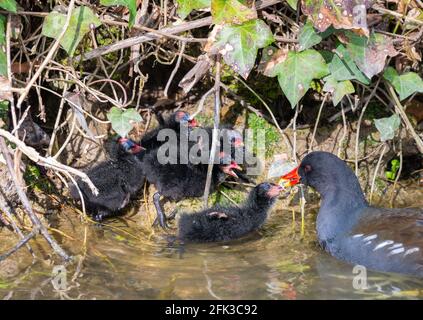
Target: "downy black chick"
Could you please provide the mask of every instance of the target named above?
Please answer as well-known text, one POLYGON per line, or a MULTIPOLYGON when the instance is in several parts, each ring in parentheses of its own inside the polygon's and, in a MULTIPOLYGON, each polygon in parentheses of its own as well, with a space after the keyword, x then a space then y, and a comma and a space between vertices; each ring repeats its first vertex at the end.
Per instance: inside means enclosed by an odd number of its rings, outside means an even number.
POLYGON ((261 183, 254 188, 250 193, 248 198, 244 204, 240 207, 235 206, 229 207, 215 206, 199 212, 189 214, 185 213, 181 214, 179 221, 178 238, 183 241, 190 242, 213 242, 234 240, 243 236, 257 229, 264 223, 268 216, 269 211, 283 188, 275 184, 269 183, 261 183))
POLYGON ((174 130, 178 138, 182 126, 186 126, 188 133, 190 129, 198 125, 195 119, 191 119, 189 113, 182 111, 178 111, 169 116, 167 119, 159 118, 159 126, 145 133, 142 139, 140 144, 149 152, 161 146, 165 142, 157 140, 158 135, 161 130, 166 129, 174 130))
MULTIPOLYGON (((162 228, 167 228, 166 217, 161 206, 160 201, 160 196, 173 201, 179 201, 186 198, 193 197, 201 197, 203 194, 207 177, 208 164, 200 164, 196 165, 184 164, 161 164, 157 155, 157 149, 147 153, 143 159, 143 167, 146 178, 150 184, 154 184, 157 190, 153 197, 155 207, 157 212, 158 222, 162 228)), ((226 175, 236 176, 233 170, 236 169, 241 170, 237 163, 231 160, 230 156, 227 156, 223 153, 218 153, 219 164, 214 165, 212 173, 210 192, 213 192, 219 184, 225 180, 226 175)))
MULTIPOLYGON (((141 188, 145 182, 145 178, 142 167, 142 163, 136 155, 144 152, 142 147, 130 140, 125 138, 120 138, 108 144, 108 153, 109 159, 102 162, 87 171, 86 173, 98 190, 99 194, 97 196, 92 193, 88 185, 81 180, 76 181, 83 196, 86 209, 88 214, 92 215, 95 220, 100 221, 117 213, 127 206, 131 197, 135 195, 141 188)), ((80 200, 78 189, 74 184, 70 188, 71 194, 74 199, 80 200)))

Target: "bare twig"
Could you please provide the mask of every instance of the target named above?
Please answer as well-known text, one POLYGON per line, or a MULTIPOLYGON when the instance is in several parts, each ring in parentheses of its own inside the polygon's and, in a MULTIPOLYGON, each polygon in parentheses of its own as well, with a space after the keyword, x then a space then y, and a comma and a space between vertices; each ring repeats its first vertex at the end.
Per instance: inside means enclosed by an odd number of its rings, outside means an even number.
POLYGON ((0 129, 0 136, 5 138, 16 145, 18 149, 22 151, 25 155, 33 161, 43 166, 57 170, 63 172, 69 172, 69 173, 80 177, 90 188, 94 195, 98 195, 98 191, 88 176, 84 173, 74 168, 65 165, 60 163, 54 159, 50 157, 45 158, 40 155, 34 148, 28 146, 22 141, 12 135, 7 131, 3 129, 0 129))
MULTIPOLYGON (((75 61, 80 61, 81 59, 85 61, 95 58, 99 56, 136 45, 141 43, 158 39, 162 38, 163 36, 157 32, 157 29, 156 31, 147 33, 147 34, 122 40, 114 43, 110 45, 103 46, 93 50, 87 53, 82 56, 75 57, 75 61)), ((212 16, 208 17, 189 22, 184 23, 179 25, 161 29, 160 32, 167 35, 172 35, 188 31, 194 29, 203 27, 208 26, 212 24, 212 16)), ((256 2, 256 9, 262 9, 280 2, 280 0, 262 0, 256 2)))
POLYGON ((317 131, 318 126, 322 111, 325 103, 328 96, 328 94, 327 92, 324 96, 324 98, 320 106, 315 124, 313 131, 313 132, 309 148, 308 152, 312 151, 313 149, 313 145, 315 140, 315 136, 317 131))
POLYGON ((210 94, 214 92, 215 88, 216 87, 213 87, 205 93, 201 98, 198 105, 197 109, 191 116, 191 118, 195 118, 197 115, 203 111, 204 105, 206 99, 210 94))
POLYGON ((392 189, 391 197, 389 202, 391 207, 393 207, 393 205, 395 194, 396 185, 398 184, 398 181, 401 175, 403 166, 403 158, 402 145, 402 141, 403 140, 399 139, 400 150, 399 154, 400 162, 399 166, 392 189))
POLYGON ((380 165, 383 157, 385 153, 387 148, 387 144, 385 143, 383 148, 380 154, 375 170, 372 181, 370 193, 369 200, 370 205, 372 202, 372 200, 376 178, 378 174, 380 165))
POLYGON ((185 50, 186 43, 184 40, 181 44, 181 45, 177 61, 175 66, 169 78, 164 90, 164 96, 167 97, 168 97, 168 90, 172 81, 178 70, 180 66, 182 60, 183 54, 185 50))
POLYGON ((423 25, 423 21, 419 20, 416 19, 411 17, 405 16, 397 12, 383 8, 377 5, 373 5, 373 7, 372 8, 380 13, 384 14, 388 14, 395 17, 399 19, 404 19, 404 23, 405 22, 416 24, 421 26, 423 25))
MULTIPOLYGON (((59 245, 51 236, 46 228, 41 222, 38 218, 33 211, 29 201, 18 180, 13 168, 13 163, 8 150, 7 146, 3 137, 0 137, 0 148, 6 161, 9 172, 11 176, 17 192, 24 208, 30 219, 32 223, 33 227, 33 231, 36 235, 39 231, 52 248, 60 257, 66 261, 70 261, 70 257, 59 245)), ((29 239, 27 241, 23 242, 21 246, 25 244, 29 239)))
POLYGON ((0 261, 4 260, 14 253, 19 250, 22 246, 27 245, 28 241, 35 237, 36 233, 36 230, 32 230, 32 231, 21 239, 14 247, 4 254, 0 255, 0 261))
POLYGON ((365 104, 362 109, 358 122, 357 127, 356 137, 355 146, 355 173, 358 177, 358 165, 359 139, 361 124, 363 117, 369 103, 375 94, 380 82, 381 78, 380 76, 379 78, 368 98, 365 104))
POLYGON ((49 63, 52 58, 56 52, 60 45, 60 42, 64 35, 69 25, 75 1, 76 0, 71 0, 69 4, 68 9, 67 16, 61 32, 57 38, 49 51, 47 55, 33 76, 29 81, 20 95, 17 104, 17 108, 20 108, 21 104, 25 99, 35 82, 41 74, 42 72, 49 63))
POLYGON ((387 82, 385 82, 386 85, 390 94, 393 99, 395 104, 394 104, 396 112, 399 114, 405 124, 405 126, 407 130, 414 139, 416 143, 417 147, 422 154, 423 152, 423 142, 419 135, 417 134, 412 125, 404 110, 402 105, 397 96, 393 87, 387 82))
POLYGON ((220 121, 220 109, 221 105, 220 94, 220 80, 221 62, 220 60, 221 58, 219 54, 216 58, 216 70, 214 90, 215 98, 214 120, 214 124, 212 138, 212 144, 210 153, 209 160, 207 175, 203 199, 203 205, 206 209, 208 205, 208 197, 209 197, 211 181, 214 164, 215 156, 217 148, 218 140, 218 133, 220 121))

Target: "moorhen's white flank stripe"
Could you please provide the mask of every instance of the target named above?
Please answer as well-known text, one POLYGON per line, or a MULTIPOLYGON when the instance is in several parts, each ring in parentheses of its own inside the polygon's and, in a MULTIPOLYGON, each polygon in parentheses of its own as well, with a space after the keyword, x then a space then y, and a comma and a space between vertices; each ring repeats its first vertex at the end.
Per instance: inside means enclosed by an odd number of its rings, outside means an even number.
POLYGON ((395 242, 391 240, 387 240, 385 241, 384 241, 377 245, 373 250, 374 251, 375 251, 388 245, 390 245, 394 243, 395 242))

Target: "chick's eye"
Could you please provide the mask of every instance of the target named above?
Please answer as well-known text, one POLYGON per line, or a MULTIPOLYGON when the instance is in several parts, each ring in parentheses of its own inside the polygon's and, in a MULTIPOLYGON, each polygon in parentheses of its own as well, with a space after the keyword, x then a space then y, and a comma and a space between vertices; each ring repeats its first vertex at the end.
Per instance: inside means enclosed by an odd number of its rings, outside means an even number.
POLYGON ((304 166, 304 171, 307 173, 312 171, 312 169, 311 165, 308 165, 308 164, 304 166))

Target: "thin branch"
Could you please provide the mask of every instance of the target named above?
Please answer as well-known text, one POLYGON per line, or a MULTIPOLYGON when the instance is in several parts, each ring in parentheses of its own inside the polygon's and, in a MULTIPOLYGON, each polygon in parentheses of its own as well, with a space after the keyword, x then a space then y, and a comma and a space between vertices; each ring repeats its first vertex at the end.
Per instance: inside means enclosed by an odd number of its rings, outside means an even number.
POLYGON ((12 135, 7 131, 0 128, 0 136, 5 138, 16 145, 16 147, 20 150, 29 158, 33 161, 43 166, 57 170, 63 172, 69 172, 69 173, 80 177, 90 188, 94 195, 98 195, 98 191, 88 176, 84 173, 74 168, 62 164, 54 159, 50 157, 45 158, 40 155, 34 148, 28 146, 22 141, 12 135))
POLYGON ((381 78, 379 78, 368 98, 361 112, 358 122, 356 135, 355 148, 355 173, 358 177, 358 157, 359 141, 359 137, 362 119, 369 103, 375 94, 380 82, 381 78))
POLYGON ((393 11, 375 5, 371 7, 380 13, 385 14, 387 14, 395 17, 399 19, 404 19, 404 23, 405 22, 416 24, 421 26, 423 25, 423 21, 419 20, 416 19, 411 17, 405 16, 397 12, 393 11))
POLYGON ((35 229, 34 231, 33 229, 29 234, 23 237, 14 247, 4 254, 0 255, 0 261, 2 261, 4 260, 17 251, 23 246, 27 244, 29 240, 30 240, 35 237, 36 233, 35 229))
MULTIPOLYGON (((156 31, 147 33, 143 35, 122 40, 109 45, 103 46, 93 50, 83 55, 82 57, 80 56, 75 57, 74 61, 80 61, 81 59, 84 61, 88 60, 116 51, 149 41, 159 39, 164 36, 160 34, 156 31)), ((183 23, 179 25, 161 29, 160 32, 167 35, 172 35, 188 31, 190 30, 208 26, 212 24, 212 17, 210 16, 204 18, 189 22, 183 23)), ((259 10, 271 6, 275 4, 280 3, 280 0, 260 0, 256 2, 256 8, 259 10)))
POLYGON ((210 154, 206 181, 203 199, 203 205, 206 209, 208 205, 208 199, 210 191, 211 180, 215 157, 218 141, 218 133, 220 122, 220 110, 221 106, 220 93, 220 80, 221 62, 220 60, 221 58, 219 54, 216 59, 216 70, 214 90, 215 98, 214 120, 214 124, 212 138, 212 144, 210 154))
POLYGON ((380 165, 383 157, 385 153, 387 148, 387 144, 385 143, 378 160, 373 177, 371 187, 369 199, 369 203, 372 204, 372 200, 376 178, 378 174, 380 165))
POLYGON ((422 154, 423 152, 423 142, 419 135, 417 134, 412 125, 404 110, 402 105, 397 96, 393 87, 387 82, 385 82, 386 85, 390 94, 394 101, 394 104, 396 112, 400 115, 404 123, 407 130, 414 139, 416 143, 417 147, 422 154))
POLYGON ((70 23, 72 11, 74 6, 75 0, 71 0, 69 4, 68 9, 66 20, 62 30, 58 37, 56 39, 53 45, 49 51, 47 55, 36 72, 27 84, 21 94, 18 100, 17 105, 18 110, 25 99, 33 85, 41 74, 50 61, 53 57, 60 45, 60 42, 64 35, 70 23))
MULTIPOLYGON (((16 175, 13 168, 13 163, 11 158, 5 141, 3 137, 0 137, 0 148, 6 161, 9 172, 11 176, 17 192, 22 204, 32 223, 33 227, 33 232, 36 233, 40 232, 52 248, 60 257, 66 261, 70 261, 70 257, 59 245, 51 236, 46 228, 41 222, 38 218, 33 211, 29 201, 24 191, 19 183, 16 175)), ((22 244, 23 246, 27 241, 22 244)))
POLYGON ((318 126, 322 111, 325 103, 328 96, 328 93, 326 93, 322 102, 319 109, 318 114, 313 131, 313 132, 310 145, 308 152, 311 152, 313 149, 313 145, 315 140, 315 136, 317 131, 318 126))
POLYGON ((185 50, 186 42, 184 41, 182 41, 181 46, 176 64, 169 78, 165 88, 164 91, 164 96, 167 97, 168 97, 168 92, 170 85, 180 66, 182 60, 183 54, 185 50))

